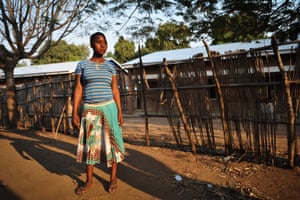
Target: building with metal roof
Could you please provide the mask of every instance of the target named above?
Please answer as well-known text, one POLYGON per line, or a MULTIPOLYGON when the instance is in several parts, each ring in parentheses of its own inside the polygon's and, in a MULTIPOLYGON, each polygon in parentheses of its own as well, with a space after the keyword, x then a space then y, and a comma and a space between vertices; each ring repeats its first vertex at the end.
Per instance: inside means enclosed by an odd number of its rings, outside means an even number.
MULTIPOLYGON (((135 99, 134 97, 127 101, 132 103, 127 107, 131 110, 139 109, 143 107, 141 101, 141 91, 143 79, 147 85, 148 91, 147 108, 150 112, 160 110, 158 104, 160 97, 160 93, 168 82, 164 71, 163 60, 166 59, 168 67, 175 70, 176 78, 181 82, 188 81, 189 79, 193 80, 200 77, 204 74, 206 75, 205 80, 200 78, 197 88, 200 85, 209 89, 208 93, 212 94, 216 93, 213 85, 214 81, 212 71, 205 46, 204 45, 196 48, 185 48, 181 49, 158 51, 141 56, 142 64, 141 66, 139 57, 122 64, 122 68, 128 70, 127 78, 128 94, 137 94, 135 99)), ((232 79, 236 81, 234 84, 238 85, 242 82, 254 76, 261 78, 261 82, 268 82, 269 78, 274 81, 281 80, 280 71, 271 46, 271 39, 264 39, 248 42, 238 42, 214 45, 208 47, 212 53, 215 60, 219 58, 225 63, 216 63, 216 68, 224 70, 219 73, 224 79, 232 74, 231 70, 238 74, 232 79), (261 77, 257 70, 262 73, 268 73, 268 76, 263 75, 261 77), (234 63, 234 69, 229 68, 233 66, 228 63, 234 63), (238 78, 245 76, 244 80, 238 78), (227 66, 227 68, 222 67, 227 66)), ((296 60, 296 51, 299 45, 298 41, 278 44, 278 49, 281 55, 286 71, 294 71, 295 67, 292 63, 296 60)), ((212 99, 216 95, 210 95, 212 99)), ((190 87, 189 85, 183 87, 190 87)))
MULTIPOLYGON (((29 78, 42 76, 59 75, 74 73, 77 65, 78 61, 74 61, 72 62, 54 63, 48 64, 34 65, 28 66, 16 67, 14 70, 14 77, 15 79, 24 78, 29 78)), ((120 70, 122 65, 112 58, 107 58, 108 62, 113 62, 120 70)), ((0 71, 0 79, 5 79, 4 71, 0 71)))
MULTIPOLYGON (((66 122, 67 118, 70 119, 70 113, 66 108, 71 102, 75 81, 75 70, 79 61, 58 63, 37 65, 18 67, 14 68, 14 75, 16 90, 15 98, 16 100, 16 107, 18 111, 18 126, 26 128, 40 128, 48 130, 57 131, 59 127, 61 131, 66 132, 67 127, 66 122), (64 117, 64 125, 60 126, 60 122, 58 122, 59 117, 64 117)), ((5 73, 0 70, 0 126, 7 126, 8 123, 7 118, 8 114, 6 104, 7 99, 5 73)), ((118 81, 123 84, 126 71, 122 69, 120 64, 112 58, 105 58, 110 62, 114 63, 118 68, 118 81)))
MULTIPOLYGON (((163 62, 162 61, 165 57, 169 63, 177 63, 184 62, 184 60, 188 60, 200 55, 207 58, 207 53, 204 46, 193 48, 188 48, 169 50, 159 51, 147 54, 142 57, 142 61, 144 66, 156 65, 163 62)), ((257 40, 249 42, 239 42, 229 43, 214 45, 209 46, 210 51, 216 52, 222 55, 227 54, 244 51, 249 51, 252 49, 260 48, 271 45, 271 39, 263 39, 261 40, 257 40)), ((282 45, 278 46, 281 53, 289 53, 292 48, 295 49, 298 47, 297 42, 292 44, 282 45)), ((133 67, 139 64, 139 58, 137 58, 122 64, 122 68, 128 69, 133 67)), ((271 50, 269 50, 268 53, 273 54, 271 50)))

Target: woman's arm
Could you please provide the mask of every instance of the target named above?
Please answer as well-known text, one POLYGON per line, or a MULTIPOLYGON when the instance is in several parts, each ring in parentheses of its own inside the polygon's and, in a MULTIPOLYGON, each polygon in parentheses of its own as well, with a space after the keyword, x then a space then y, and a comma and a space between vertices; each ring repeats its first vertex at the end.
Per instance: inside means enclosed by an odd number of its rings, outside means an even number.
POLYGON ((73 93, 73 103, 72 120, 75 127, 80 128, 80 120, 79 113, 78 113, 82 97, 82 88, 81 79, 81 75, 75 75, 75 87, 73 93))
POLYGON ((114 100, 117 106, 118 112, 118 118, 120 126, 122 126, 123 122, 123 117, 121 103, 120 97, 120 93, 118 88, 118 84, 117 77, 118 76, 114 75, 112 77, 112 91, 114 100))

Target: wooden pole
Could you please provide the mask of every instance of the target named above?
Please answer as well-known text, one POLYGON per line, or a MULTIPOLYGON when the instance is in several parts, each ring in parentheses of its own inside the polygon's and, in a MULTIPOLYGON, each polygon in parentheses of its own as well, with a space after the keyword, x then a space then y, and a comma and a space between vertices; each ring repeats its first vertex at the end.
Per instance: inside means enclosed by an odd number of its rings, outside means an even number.
POLYGON ((191 149, 192 153, 196 153, 196 148, 194 140, 191 135, 191 132, 190 127, 188 123, 187 119, 184 113, 177 89, 174 78, 172 73, 168 67, 168 65, 166 60, 164 57, 163 61, 164 67, 167 74, 170 82, 172 86, 172 88, 175 98, 176 103, 182 120, 184 127, 185 130, 187 134, 191 147, 191 149))
POLYGON ((286 73, 280 54, 278 50, 278 45, 275 36, 273 36, 271 42, 272 48, 280 70, 283 80, 285 88, 285 95, 287 100, 288 112, 288 123, 287 127, 288 133, 288 157, 289 165, 290 167, 294 167, 297 144, 297 138, 295 128, 295 116, 292 98, 291 96, 290 85, 287 73, 286 73))
POLYGON ((58 133, 59 128, 62 120, 63 119, 66 107, 66 103, 63 107, 62 112, 61 112, 59 120, 56 128, 54 137, 56 138, 58 133))
POLYGON ((149 130, 148 115, 147 108, 147 104, 145 96, 145 78, 144 73, 145 75, 143 63, 141 58, 140 45, 138 47, 139 56, 140 66, 140 72, 141 88, 142 98, 144 110, 145 116, 145 133, 146 145, 149 146, 150 146, 149 130))
POLYGON ((220 83, 218 79, 216 70, 212 56, 207 44, 207 43, 203 40, 211 65, 212 70, 214 79, 219 97, 219 103, 221 115, 222 124, 224 133, 225 149, 226 154, 227 154, 231 153, 232 149, 232 146, 228 129, 228 124, 225 115, 225 105, 222 90, 220 83))

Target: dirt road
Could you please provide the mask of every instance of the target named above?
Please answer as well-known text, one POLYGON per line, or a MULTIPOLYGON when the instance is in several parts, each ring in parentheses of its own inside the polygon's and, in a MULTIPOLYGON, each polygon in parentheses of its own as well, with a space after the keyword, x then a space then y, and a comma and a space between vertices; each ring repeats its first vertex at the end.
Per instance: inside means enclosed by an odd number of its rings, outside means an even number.
MULTIPOLYGON (((253 163, 232 161, 224 162, 224 158, 205 155, 194 155, 190 153, 162 147, 148 147, 126 142, 127 155, 125 161, 119 165, 118 171, 119 175, 118 190, 113 194, 109 194, 106 190, 109 178, 108 171, 104 165, 97 166, 94 175, 94 183, 91 189, 86 194, 79 196, 74 193, 75 188, 85 178, 83 165, 75 162, 75 154, 77 138, 60 134, 55 138, 53 134, 48 132, 44 133, 31 131, 17 131, 10 132, 0 129, 0 199, 7 200, 21 199, 26 200, 46 200, 115 199, 149 200, 156 199, 189 199, 193 200, 200 199, 283 199, 299 199, 300 193, 300 172, 299 168, 289 169, 273 168, 253 163)), ((133 139, 143 130, 143 124, 136 119, 126 119, 123 130, 126 141, 133 139)), ((154 123, 150 123, 151 131, 161 133, 162 140, 168 137, 167 127, 154 123)))

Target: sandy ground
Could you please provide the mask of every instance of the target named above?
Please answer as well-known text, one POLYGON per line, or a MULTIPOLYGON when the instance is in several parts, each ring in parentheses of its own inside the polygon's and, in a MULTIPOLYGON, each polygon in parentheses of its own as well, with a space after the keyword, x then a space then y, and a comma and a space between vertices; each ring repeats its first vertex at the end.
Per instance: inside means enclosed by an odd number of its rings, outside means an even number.
MULTIPOLYGON (((109 172, 105 165, 97 165, 94 175, 94 184, 88 192, 80 196, 74 193, 75 189, 85 178, 83 165, 75 162, 76 137, 60 134, 56 136, 48 132, 44 133, 31 131, 12 131, 0 130, 0 199, 7 200, 21 199, 28 200, 62 200, 125 199, 144 199, 185 199, 189 200, 212 199, 273 199, 292 200, 300 199, 300 169, 297 167, 293 169, 288 169, 266 166, 259 164, 231 159, 226 162, 223 156, 194 155, 189 152, 182 151, 160 145, 145 146, 141 139, 144 135, 144 120, 137 118, 125 118, 125 123, 123 127, 123 132, 126 143, 127 156, 118 169, 118 190, 113 194, 107 193, 107 186, 109 178, 109 172)), ((172 143, 171 131, 162 118, 149 119, 149 132, 151 137, 155 135, 155 140, 167 141, 172 143)))

